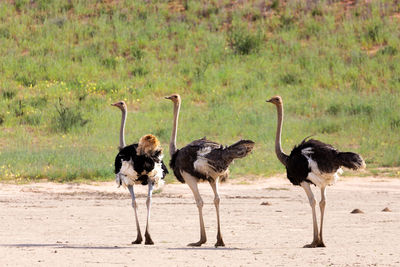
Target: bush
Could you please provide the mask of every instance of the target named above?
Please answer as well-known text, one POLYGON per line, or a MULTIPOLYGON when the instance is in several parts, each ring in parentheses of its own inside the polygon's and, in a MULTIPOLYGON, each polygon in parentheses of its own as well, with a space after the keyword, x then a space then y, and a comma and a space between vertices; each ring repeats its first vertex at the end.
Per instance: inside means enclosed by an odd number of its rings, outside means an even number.
POLYGON ((340 113, 341 109, 341 105, 339 104, 331 104, 326 111, 327 114, 332 115, 338 115, 340 113))
POLYGON ((260 33, 252 33, 246 29, 242 28, 232 28, 228 33, 227 40, 229 45, 234 52, 234 53, 243 55, 247 55, 253 52, 257 52, 259 49, 262 43, 263 39, 260 33))
POLYGON ((372 22, 366 26, 366 31, 365 33, 366 39, 370 41, 375 44, 378 43, 384 43, 386 40, 386 36, 387 32, 386 31, 385 26, 382 21, 374 21, 372 22))
POLYGON ((132 57, 139 61, 143 59, 145 55, 143 50, 136 46, 132 46, 130 49, 130 54, 131 52, 132 57))
POLYGON ((25 109, 25 104, 21 101, 23 100, 18 100, 18 104, 14 105, 14 113, 16 117, 20 117, 24 115, 25 114, 24 107, 25 109))
POLYGON ((14 5, 17 11, 21 11, 21 10, 24 6, 28 4, 29 0, 15 0, 14 3, 14 5))
POLYGON ((284 30, 289 30, 293 28, 296 22, 296 18, 288 15, 282 15, 280 18, 280 28, 284 30))
POLYGON ((0 38, 4 38, 6 39, 10 38, 11 35, 9 29, 3 27, 1 28, 0 29, 0 38))
POLYGON ((281 76, 281 81, 285 84, 289 85, 300 84, 302 82, 300 76, 292 73, 287 73, 281 76))
POLYGON ((27 87, 31 86, 34 87, 36 85, 37 81, 35 77, 33 77, 33 75, 29 73, 24 73, 26 74, 17 74, 15 78, 16 81, 20 82, 23 86, 27 87))
POLYGON ((116 59, 112 57, 108 58, 102 59, 101 63, 107 68, 110 69, 116 69, 117 65, 117 63, 118 63, 116 59))
POLYGON ((390 123, 391 129, 395 130, 400 128, 400 119, 392 119, 390 123))
POLYGON ((358 104, 356 105, 352 104, 348 107, 346 107, 346 111, 349 115, 353 115, 364 114, 370 116, 371 116, 374 110, 372 106, 370 105, 358 104))
POLYGON ((311 13, 312 16, 314 17, 319 16, 323 16, 323 14, 322 10, 316 7, 316 8, 313 9, 311 13))
POLYGON ((53 119, 53 125, 56 131, 66 132, 70 131, 73 127, 79 126, 83 127, 85 125, 89 122, 89 120, 83 119, 81 112, 79 110, 69 107, 64 106, 60 97, 59 100, 58 105, 56 105, 56 110, 57 112, 53 119))
POLYGON ((2 92, 2 95, 4 99, 13 99, 15 97, 16 93, 14 90, 6 90, 2 92))
POLYGON ((145 68, 141 66, 136 66, 138 67, 134 67, 131 73, 134 76, 144 76, 148 74, 148 72, 145 68))

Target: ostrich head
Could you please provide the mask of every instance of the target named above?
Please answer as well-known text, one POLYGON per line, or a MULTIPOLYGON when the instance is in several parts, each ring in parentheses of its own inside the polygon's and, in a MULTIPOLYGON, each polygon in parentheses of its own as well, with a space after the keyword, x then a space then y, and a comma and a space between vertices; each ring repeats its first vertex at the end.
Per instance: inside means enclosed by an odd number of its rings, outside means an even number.
POLYGON ((123 111, 127 109, 126 103, 123 101, 119 101, 110 105, 117 107, 123 111))
POLYGON ((278 106, 278 105, 281 106, 282 106, 283 102, 282 103, 282 98, 279 96, 275 96, 266 101, 267 102, 272 103, 278 106))
POLYGON ((174 104, 177 104, 181 102, 181 99, 179 94, 173 94, 169 96, 164 97, 166 98, 164 99, 168 99, 174 102, 174 104))

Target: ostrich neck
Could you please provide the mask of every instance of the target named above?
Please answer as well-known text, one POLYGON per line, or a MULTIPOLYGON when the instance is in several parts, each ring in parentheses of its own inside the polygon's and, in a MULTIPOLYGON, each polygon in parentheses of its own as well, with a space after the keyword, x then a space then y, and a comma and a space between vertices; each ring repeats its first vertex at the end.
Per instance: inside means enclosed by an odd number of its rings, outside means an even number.
POLYGON ((170 141, 169 152, 170 150, 170 154, 171 158, 172 156, 176 151, 177 150, 176 145, 176 141, 178 124, 178 120, 180 108, 180 102, 176 103, 174 101, 174 119, 172 133, 170 141))
POLYGON ((119 148, 120 150, 126 146, 124 133, 126 120, 127 114, 126 110, 122 110, 122 116, 120 130, 120 146, 119 148))
POLYGON ((283 106, 281 105, 277 105, 277 115, 278 113, 277 127, 275 143, 275 151, 278 158, 281 163, 285 166, 287 165, 288 155, 287 155, 282 151, 281 142, 281 136, 283 117, 283 106))

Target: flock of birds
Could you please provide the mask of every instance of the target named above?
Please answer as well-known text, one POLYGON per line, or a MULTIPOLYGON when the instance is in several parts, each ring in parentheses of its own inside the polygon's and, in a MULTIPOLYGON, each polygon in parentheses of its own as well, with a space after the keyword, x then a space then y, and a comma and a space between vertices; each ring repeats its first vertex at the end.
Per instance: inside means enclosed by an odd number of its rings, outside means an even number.
MULTIPOLYGON (((317 140, 306 138, 287 155, 282 151, 281 142, 281 134, 283 118, 283 104, 281 96, 275 96, 266 101, 276 106, 278 115, 275 145, 275 151, 278 159, 286 168, 288 178, 293 185, 301 186, 305 191, 312 209, 313 221, 313 241, 303 247, 325 247, 322 235, 323 223, 326 200, 326 187, 335 183, 342 171, 341 167, 357 170, 365 167, 365 163, 361 156, 352 152, 340 152, 332 146, 317 140), (321 214, 319 230, 316 215, 316 201, 311 189, 311 184, 319 187, 321 191, 321 200, 319 204, 321 214)), ((217 217, 217 241, 214 247, 225 246, 221 233, 219 208, 220 200, 218 189, 219 182, 224 180, 228 177, 230 164, 235 159, 244 157, 251 152, 255 144, 252 140, 241 140, 229 146, 224 146, 204 138, 196 140, 179 149, 176 145, 179 113, 181 105, 181 98, 177 93, 164 98, 171 100, 174 106, 174 117, 169 149, 171 160, 169 165, 177 179, 181 182, 188 184, 193 193, 198 208, 200 224, 200 241, 188 244, 188 246, 200 246, 207 241, 202 211, 203 201, 198 189, 198 181, 208 181, 214 192, 214 201, 217 217)), ((120 101, 111 105, 118 107, 122 111, 119 151, 115 159, 115 171, 117 184, 128 188, 132 199, 132 206, 134 210, 137 230, 137 238, 131 244, 139 244, 143 241, 137 214, 137 206, 134 191, 134 184, 148 185, 148 192, 146 204, 147 208, 147 217, 145 235, 145 245, 154 245, 149 232, 150 212, 153 188, 162 184, 168 170, 163 161, 163 151, 159 141, 154 135, 149 134, 142 137, 137 144, 125 145, 124 131, 127 114, 127 107, 124 101, 120 101)))

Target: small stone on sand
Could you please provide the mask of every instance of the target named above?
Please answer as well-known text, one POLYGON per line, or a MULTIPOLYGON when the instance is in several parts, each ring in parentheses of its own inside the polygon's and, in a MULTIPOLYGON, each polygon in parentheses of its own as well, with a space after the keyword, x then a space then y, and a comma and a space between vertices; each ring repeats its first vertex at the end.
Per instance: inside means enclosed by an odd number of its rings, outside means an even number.
POLYGON ((384 212, 392 212, 392 210, 387 207, 386 207, 381 211, 384 212))
POLYGON ((354 209, 351 213, 353 214, 364 213, 364 212, 359 209, 354 209))
POLYGON ((259 205, 264 205, 269 206, 272 204, 266 201, 264 202, 263 202, 259 205))

